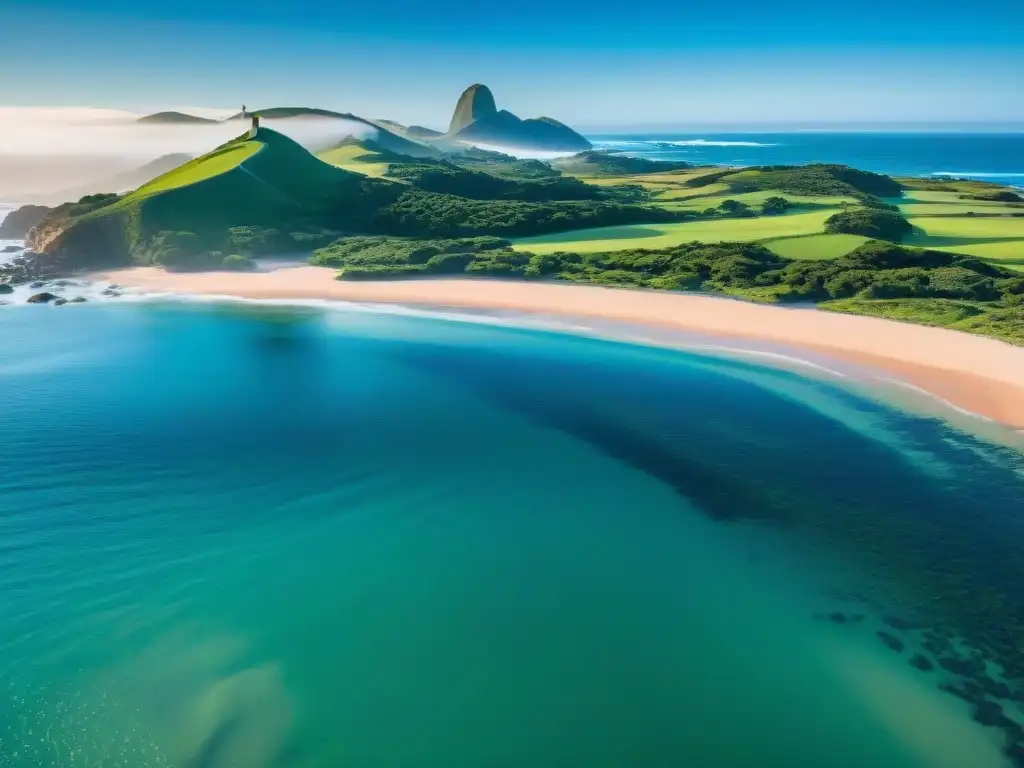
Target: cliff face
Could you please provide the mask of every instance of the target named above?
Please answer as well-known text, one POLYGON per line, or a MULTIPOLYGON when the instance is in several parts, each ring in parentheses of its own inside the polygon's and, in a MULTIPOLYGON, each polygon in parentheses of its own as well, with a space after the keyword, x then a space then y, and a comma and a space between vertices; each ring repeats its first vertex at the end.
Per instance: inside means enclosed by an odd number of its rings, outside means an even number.
POLYGON ((52 211, 51 207, 36 205, 25 205, 9 213, 0 224, 0 239, 24 239, 32 228, 45 218, 52 211))
POLYGON ((130 263, 131 256, 127 248, 124 226, 125 222, 119 217, 100 218, 95 220, 74 222, 64 217, 58 216, 45 220, 30 231, 26 240, 27 246, 38 254, 37 258, 45 270, 58 274, 130 263))
POLYGON ((469 143, 491 144, 503 147, 562 152, 575 152, 590 149, 592 145, 581 135, 559 121, 546 117, 535 118, 523 120, 507 110, 498 111, 491 91, 485 86, 477 84, 469 87, 460 97, 451 121, 448 138, 469 143))
POLYGON ((478 120, 489 118, 497 114, 496 102, 489 88, 480 84, 474 84, 464 91, 458 102, 449 127, 449 133, 456 134, 478 120))

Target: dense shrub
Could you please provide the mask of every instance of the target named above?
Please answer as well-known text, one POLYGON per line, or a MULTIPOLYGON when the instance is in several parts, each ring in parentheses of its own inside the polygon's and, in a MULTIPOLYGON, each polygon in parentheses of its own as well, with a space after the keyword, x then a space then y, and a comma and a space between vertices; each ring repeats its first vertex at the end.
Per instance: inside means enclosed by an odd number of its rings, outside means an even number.
POLYGON ((760 212, 764 215, 778 215, 783 214, 793 206, 786 198, 779 196, 772 196, 763 201, 760 212))
POLYGON ((676 211, 603 201, 571 201, 542 203, 506 200, 481 201, 451 195, 409 190, 391 204, 378 209, 370 227, 374 231, 390 235, 435 238, 452 238, 491 235, 510 237, 535 235, 581 228, 684 220, 700 217, 695 211, 676 211))
POLYGON ((839 212, 828 218, 825 223, 826 231, 832 233, 845 233, 898 242, 912 231, 912 225, 898 212, 882 209, 856 208, 839 212))

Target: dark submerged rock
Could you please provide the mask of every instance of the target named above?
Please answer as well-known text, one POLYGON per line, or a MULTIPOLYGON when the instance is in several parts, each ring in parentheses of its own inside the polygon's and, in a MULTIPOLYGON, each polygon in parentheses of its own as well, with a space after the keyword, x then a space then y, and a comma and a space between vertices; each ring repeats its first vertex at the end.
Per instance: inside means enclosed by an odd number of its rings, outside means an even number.
POLYGON ((844 613, 838 612, 834 612, 827 615, 827 619, 832 622, 841 624, 847 622, 847 618, 844 613))
POLYGON ((27 303, 48 303, 58 298, 56 295, 48 292, 42 292, 33 295, 27 299, 27 303))
POLYGON ((987 677, 983 677, 978 681, 988 695, 994 698, 1005 699, 1009 700, 1013 698, 1013 692, 1007 684, 1001 681, 997 681, 987 677))
POLYGON ((890 649, 896 652, 902 652, 905 647, 903 641, 891 634, 880 630, 876 632, 876 633, 880 640, 890 649))
POLYGON ((1010 759, 1011 763, 1017 768, 1024 768, 1024 743, 1016 742, 1007 745, 1004 749, 1005 756, 1010 759))
POLYGON ((40 288, 45 286, 45 282, 43 281, 32 281, 34 282, 30 283, 29 287, 35 289, 40 288))
POLYGON ((894 629, 903 631, 923 628, 924 624, 898 616, 892 615, 885 615, 882 620, 885 624, 894 629))
POLYGON ((943 683, 938 687, 943 691, 949 693, 961 699, 970 703, 973 703, 978 699, 972 692, 967 690, 963 687, 948 683, 943 683))
POLYGON ((68 303, 67 299, 62 298, 58 298, 53 302, 55 306, 60 306, 64 305, 68 303))
POLYGON ((112 297, 117 297, 121 295, 121 293, 111 288, 103 290, 102 295, 112 297))
POLYGON ((5 283, 0 283, 0 294, 11 294, 13 291, 13 287, 9 283, 3 282, 5 283))
POLYGON ((82 296, 76 296, 70 300, 70 303, 83 303, 88 302, 86 298, 82 296))
POLYGON ((8 245, 0 249, 0 253, 11 253, 18 252, 23 250, 20 246, 12 245, 8 245))
POLYGON ((917 669, 927 672, 933 670, 934 666, 928 658, 918 653, 913 656, 910 660, 910 664, 917 669))
POLYGON ((938 659, 939 665, 944 669, 949 672, 967 677, 972 677, 984 673, 984 663, 976 658, 966 660, 949 656, 945 656, 938 659))
POLYGON ((1005 715, 1000 704, 989 700, 983 700, 978 702, 972 716, 975 721, 983 725, 991 727, 1008 728, 1012 728, 1016 725, 1012 720, 1005 715))

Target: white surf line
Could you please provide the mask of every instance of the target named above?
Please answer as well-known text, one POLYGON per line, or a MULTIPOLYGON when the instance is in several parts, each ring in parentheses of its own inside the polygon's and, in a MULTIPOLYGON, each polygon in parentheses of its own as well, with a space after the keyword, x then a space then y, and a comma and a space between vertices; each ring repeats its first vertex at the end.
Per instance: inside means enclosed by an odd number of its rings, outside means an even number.
MULTIPOLYGON (((914 391, 919 394, 923 395, 956 412, 992 424, 998 424, 995 420, 976 412, 963 408, 928 390, 897 378, 882 376, 875 376, 874 378, 880 381, 914 391)), ((1024 433, 1024 430, 1012 430, 1016 432, 1024 433)))

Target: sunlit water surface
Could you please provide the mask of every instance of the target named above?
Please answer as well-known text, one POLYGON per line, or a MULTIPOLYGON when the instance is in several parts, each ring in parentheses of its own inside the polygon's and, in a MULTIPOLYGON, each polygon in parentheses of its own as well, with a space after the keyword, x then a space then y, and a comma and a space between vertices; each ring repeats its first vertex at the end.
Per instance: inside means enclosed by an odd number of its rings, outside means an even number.
POLYGON ((974 558, 996 562, 1012 556, 1000 542, 1021 541, 1021 479, 1014 453, 792 373, 741 362, 531 330, 362 312, 176 304, 5 307, 0 322, 0 766, 395 766, 590 766, 845 766, 1004 766, 1005 730, 974 723, 968 703, 938 689, 945 673, 911 668, 912 631, 901 634, 909 649, 896 653, 876 636, 885 610, 912 611, 929 600, 932 555, 947 558, 931 518, 949 520, 970 551, 956 567, 1006 594, 1000 575, 971 575, 974 558))

